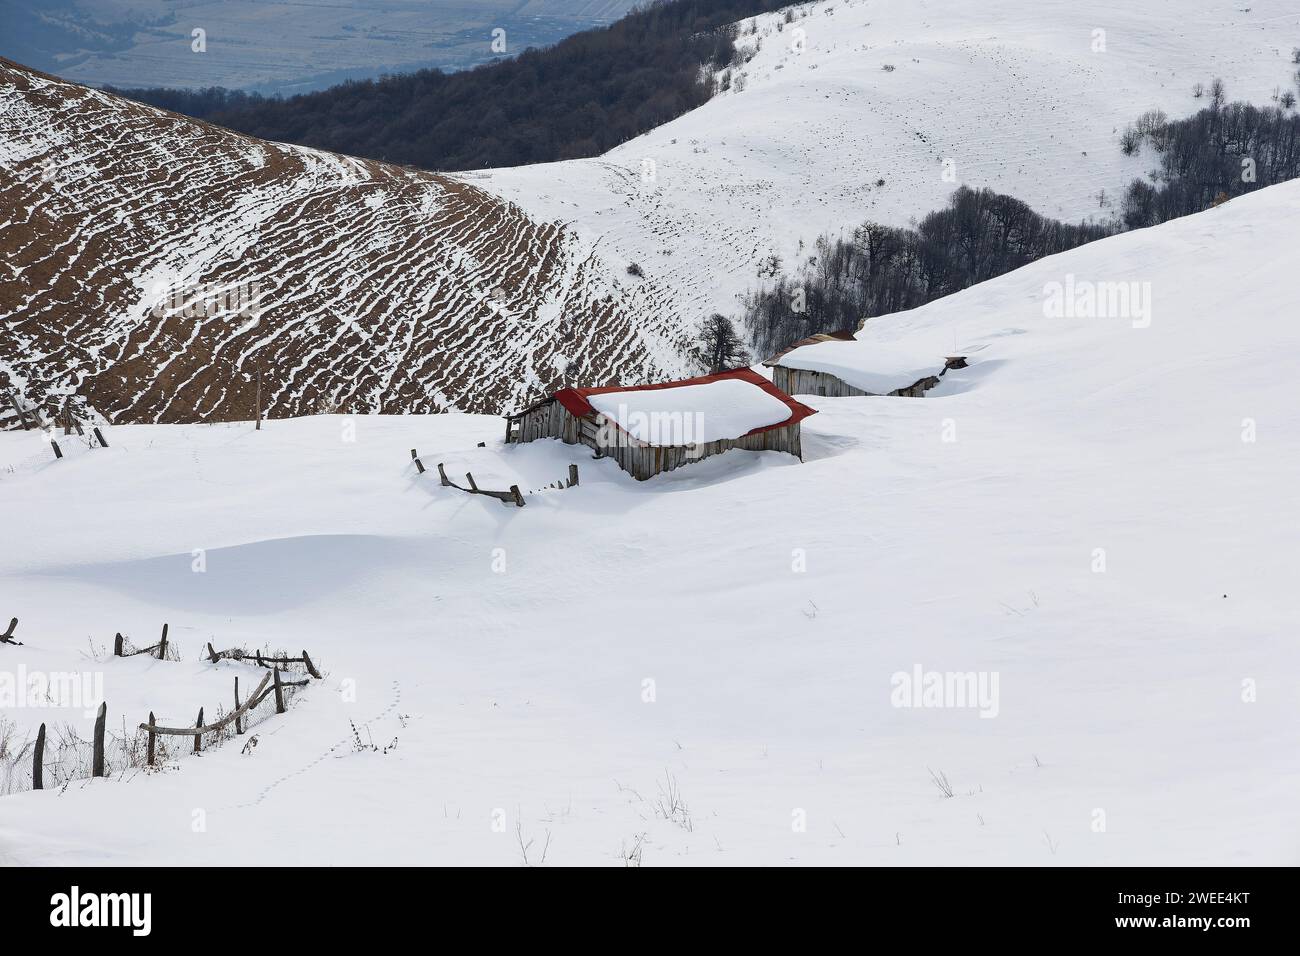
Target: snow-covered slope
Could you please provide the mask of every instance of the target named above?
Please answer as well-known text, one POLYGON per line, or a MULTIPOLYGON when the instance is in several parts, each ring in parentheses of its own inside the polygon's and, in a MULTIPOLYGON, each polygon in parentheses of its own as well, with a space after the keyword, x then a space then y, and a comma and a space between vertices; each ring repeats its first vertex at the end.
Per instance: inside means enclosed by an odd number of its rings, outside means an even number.
POLYGON ((1152 165, 1151 156, 1123 157, 1118 132, 1149 107, 1179 115, 1196 108, 1192 85, 1221 75, 1231 95, 1261 102, 1291 78, 1290 49, 1300 42, 1300 11, 1280 0, 1240 6, 1176 0, 1079 4, 1064 0, 828 0, 744 22, 740 44, 753 57, 732 75, 730 92, 601 158, 443 177, 261 142, 52 80, 0 60, 1 311, 13 333, 0 340, 0 373, 35 399, 79 389, 99 409, 124 421, 178 421, 249 416, 256 365, 264 367, 274 415, 328 410, 496 411, 550 387, 655 381, 690 371, 684 348, 698 321, 716 309, 731 314, 775 256, 787 270, 814 251, 813 240, 871 219, 899 224, 941 206, 957 184, 988 185, 1025 200, 1043 213, 1073 220, 1114 211, 1098 202, 1152 165), (196 298, 255 289, 269 302, 258 328, 149 314, 158 287, 196 298))
MULTIPOLYGON (((0 644, 0 665, 102 671, 111 728, 146 716, 181 722, 229 697, 230 666, 196 663, 204 642, 311 649, 327 679, 259 729, 260 745, 245 757, 233 743, 160 773, 2 798, 0 862, 515 863, 577 864, 858 863, 1300 863, 1297 599, 1300 445, 1295 368, 1300 332, 1288 283, 1300 262, 1300 183, 1263 190, 1193 217, 1086 246, 869 327, 864 334, 898 349, 970 356, 925 398, 804 399, 822 412, 804 422, 805 463, 776 453, 730 452, 641 484, 580 448, 549 441, 502 447, 500 419, 459 415, 279 421, 257 434, 249 424, 115 427, 109 449, 72 448, 60 463, 29 434, 0 433, 0 526, 23 546, 0 549, 0 615, 18 615, 23 648, 0 644), (531 494, 521 510, 445 487, 410 467, 411 446, 429 463, 538 490, 579 464, 580 486, 531 494), (93 653, 119 629, 150 637, 166 619, 187 663, 116 661, 93 653), (1082 307, 1083 289, 1137 282, 1127 314, 1054 314, 1057 283, 1082 307), (983 700, 928 699, 907 685, 915 673, 971 673, 983 700), (349 719, 370 739, 397 749, 355 753, 349 719)), ((28 730, 51 715, 18 707, 6 714, 28 730)))
POLYGON ((656 310, 691 324, 716 309, 732 315, 739 297, 760 283, 759 270, 774 253, 788 269, 812 253, 818 235, 845 233, 868 219, 900 226, 944 205, 956 185, 987 186, 1023 200, 1045 215, 1069 221, 1110 217, 1123 187, 1156 164, 1150 156, 1125 157, 1118 146, 1122 129, 1152 107, 1180 117, 1206 103, 1193 97, 1193 86, 1222 76, 1230 97, 1264 104, 1275 89, 1292 87, 1291 49, 1300 43, 1300 10, 1289 0, 1243 3, 1183 0, 825 0, 794 7, 791 23, 780 12, 743 22, 740 44, 755 56, 732 74, 731 89, 703 106, 597 159, 477 173, 470 181, 517 203, 537 217, 562 221, 591 236, 609 261, 634 261, 671 291, 655 301, 656 310))
POLYGON ((253 415, 255 370, 262 368, 269 413, 280 416, 323 411, 500 411, 546 388, 670 376, 686 371, 676 324, 653 308, 653 281, 621 286, 616 269, 593 252, 591 240, 537 219, 469 184, 428 173, 254 139, 48 77, 0 59, 0 385, 13 384, 34 401, 75 393, 117 422, 223 420, 253 415))

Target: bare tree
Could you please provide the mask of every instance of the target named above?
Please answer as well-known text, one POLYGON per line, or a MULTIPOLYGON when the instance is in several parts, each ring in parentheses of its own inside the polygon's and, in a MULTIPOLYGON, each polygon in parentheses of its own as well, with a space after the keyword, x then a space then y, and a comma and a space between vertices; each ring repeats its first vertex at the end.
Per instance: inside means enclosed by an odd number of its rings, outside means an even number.
POLYGON ((701 326, 698 351, 702 363, 711 374, 748 365, 750 360, 741 340, 731 320, 719 313, 713 313, 701 326))

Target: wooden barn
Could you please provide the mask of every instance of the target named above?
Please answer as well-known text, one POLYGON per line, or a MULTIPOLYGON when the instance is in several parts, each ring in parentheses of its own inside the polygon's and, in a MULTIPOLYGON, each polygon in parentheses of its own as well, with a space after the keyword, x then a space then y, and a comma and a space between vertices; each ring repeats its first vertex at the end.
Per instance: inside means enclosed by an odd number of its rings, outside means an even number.
POLYGON ((800 422, 816 411, 798 402, 750 369, 746 368, 690 379, 644 386, 587 388, 567 388, 506 417, 506 443, 516 443, 551 437, 592 448, 599 457, 612 457, 622 468, 640 481, 733 448, 785 452, 801 458, 800 422))
POLYGON ((832 397, 888 395, 919 398, 936 385, 947 370, 966 366, 965 357, 946 357, 941 366, 938 360, 931 362, 874 343, 859 341, 848 331, 814 336, 800 341, 763 363, 772 370, 773 384, 786 393, 832 397))

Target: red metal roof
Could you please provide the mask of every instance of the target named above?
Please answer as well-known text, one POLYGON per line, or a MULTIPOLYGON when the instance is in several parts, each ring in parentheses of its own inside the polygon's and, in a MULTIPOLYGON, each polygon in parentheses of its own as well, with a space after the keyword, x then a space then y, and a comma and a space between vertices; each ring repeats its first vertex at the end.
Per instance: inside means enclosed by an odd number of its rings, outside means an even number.
POLYGON ((816 410, 797 401, 779 389, 761 375, 747 367, 689 379, 646 385, 596 387, 590 388, 568 388, 557 391, 554 396, 573 416, 581 418, 596 415, 597 411, 587 400, 588 396, 612 393, 676 388, 732 379, 748 382, 785 404, 791 413, 787 419, 768 425, 752 429, 737 438, 787 426, 798 422, 811 415, 816 414, 816 410))

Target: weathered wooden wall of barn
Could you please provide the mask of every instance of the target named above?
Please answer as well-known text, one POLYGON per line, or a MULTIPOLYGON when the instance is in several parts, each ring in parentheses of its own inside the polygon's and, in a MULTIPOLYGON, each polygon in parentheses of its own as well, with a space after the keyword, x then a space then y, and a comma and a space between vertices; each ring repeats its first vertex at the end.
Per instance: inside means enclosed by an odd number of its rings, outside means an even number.
POLYGON ((578 421, 559 401, 551 400, 528 410, 512 421, 518 421, 518 428, 514 442, 528 442, 541 438, 554 437, 571 444, 577 443, 579 431, 578 421))
POLYGON ((922 379, 910 387, 896 390, 890 393, 891 396, 914 397, 923 397, 928 390, 939 384, 940 379, 936 376, 929 376, 922 379))
POLYGON ((544 438, 557 438, 571 444, 581 443, 603 456, 614 459, 621 468, 639 480, 736 448, 758 451, 780 451, 802 458, 800 422, 736 439, 715 441, 695 446, 654 446, 638 441, 599 415, 580 419, 572 415, 560 402, 553 400, 541 404, 509 420, 517 423, 512 441, 522 443, 544 438))
POLYGON ((866 396, 875 394, 853 387, 836 376, 816 371, 793 368, 778 365, 773 367, 773 384, 779 389, 790 395, 803 394, 830 397, 866 396))
POLYGON ((725 439, 693 446, 654 446, 643 443, 610 426, 603 430, 605 435, 617 435, 620 440, 612 444, 601 444, 600 440, 603 422, 583 419, 582 442, 605 457, 613 458, 622 469, 641 481, 651 477, 735 448, 758 451, 776 451, 788 453, 801 458, 800 422, 736 439, 725 439))
MULTIPOLYGON (((790 395, 800 394, 830 397, 874 396, 878 394, 859 389, 828 373, 775 365, 773 369, 773 385, 790 395)), ((921 397, 931 388, 939 383, 938 376, 928 376, 908 387, 895 390, 887 394, 892 396, 909 397, 921 397)))

